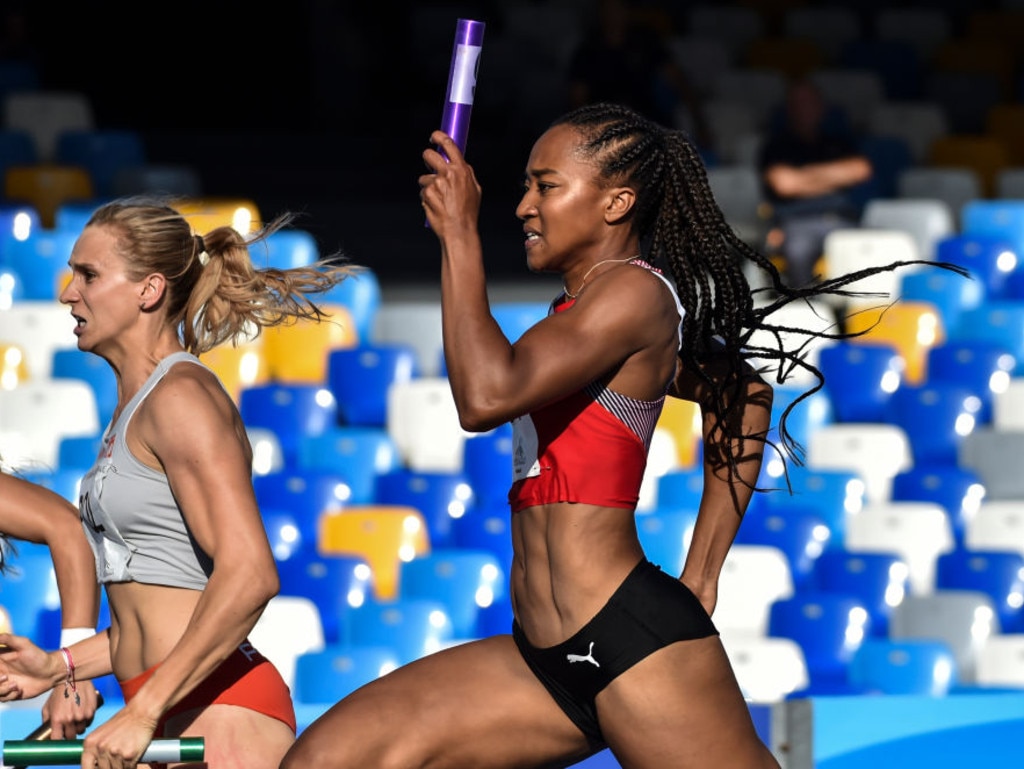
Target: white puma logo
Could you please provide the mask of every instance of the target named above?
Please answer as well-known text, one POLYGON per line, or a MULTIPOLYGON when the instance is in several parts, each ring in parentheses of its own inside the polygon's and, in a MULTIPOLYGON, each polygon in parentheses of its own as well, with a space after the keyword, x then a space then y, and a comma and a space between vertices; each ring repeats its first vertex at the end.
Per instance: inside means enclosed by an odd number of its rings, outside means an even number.
POLYGON ((572 663, 581 662, 588 662, 599 668, 600 665, 593 656, 594 641, 590 643, 587 655, 568 654, 566 655, 568 662, 572 663))

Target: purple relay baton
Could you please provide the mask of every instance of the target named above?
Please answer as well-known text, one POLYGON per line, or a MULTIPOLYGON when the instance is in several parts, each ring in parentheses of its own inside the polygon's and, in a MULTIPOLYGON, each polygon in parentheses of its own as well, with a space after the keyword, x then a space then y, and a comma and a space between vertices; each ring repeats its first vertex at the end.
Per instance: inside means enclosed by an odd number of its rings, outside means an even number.
POLYGON ((450 67, 446 97, 441 125, 441 129, 453 139, 463 153, 465 150, 475 92, 476 83, 485 26, 484 22, 458 18, 450 67))

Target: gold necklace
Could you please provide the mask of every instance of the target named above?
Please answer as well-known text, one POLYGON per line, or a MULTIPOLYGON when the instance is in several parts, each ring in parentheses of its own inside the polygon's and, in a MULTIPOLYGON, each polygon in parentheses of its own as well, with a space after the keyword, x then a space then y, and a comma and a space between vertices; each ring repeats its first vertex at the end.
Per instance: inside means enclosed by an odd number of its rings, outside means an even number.
POLYGON ((574 293, 570 292, 563 279, 563 291, 566 296, 571 299, 575 299, 581 294, 587 279, 592 272, 598 267, 607 263, 625 263, 640 258, 639 254, 623 259, 608 259, 597 262, 584 274, 579 289, 574 293))

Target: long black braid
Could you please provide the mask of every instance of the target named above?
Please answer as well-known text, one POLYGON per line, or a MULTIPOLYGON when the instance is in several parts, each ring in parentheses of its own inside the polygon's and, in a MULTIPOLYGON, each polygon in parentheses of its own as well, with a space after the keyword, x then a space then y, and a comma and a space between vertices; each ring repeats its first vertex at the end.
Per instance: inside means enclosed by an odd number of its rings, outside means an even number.
POLYGON ((646 260, 670 272, 685 311, 681 357, 684 366, 702 378, 710 389, 714 428, 729 440, 721 441, 727 455, 719 459, 735 474, 737 462, 744 460, 731 449, 732 439, 742 444, 743 397, 734 397, 743 391, 751 359, 774 367, 777 382, 782 384, 797 367, 812 374, 817 381, 786 407, 779 420, 778 431, 782 455, 802 464, 803 448, 786 429, 786 421, 793 408, 823 387, 824 378, 819 370, 806 360, 806 347, 816 339, 843 339, 868 332, 845 333, 838 324, 817 332, 770 323, 771 315, 786 304, 825 295, 841 297, 866 296, 846 287, 866 277, 912 264, 931 264, 968 275, 960 266, 921 260, 899 261, 850 273, 801 288, 787 286, 772 261, 738 237, 727 222, 712 193, 702 159, 693 144, 682 131, 666 129, 622 105, 600 103, 581 107, 559 118, 553 125, 571 125, 584 139, 578 152, 597 167, 600 176, 612 184, 629 184, 637 193, 633 224, 646 260), (743 268, 745 263, 755 265, 768 278, 772 300, 756 307, 754 295, 743 268), (723 381, 705 373, 704 364, 724 353, 730 372, 723 381), (791 333, 806 337, 804 343, 788 350, 783 341, 791 333), (775 344, 752 343, 752 336, 759 332, 759 339, 767 336, 775 344))

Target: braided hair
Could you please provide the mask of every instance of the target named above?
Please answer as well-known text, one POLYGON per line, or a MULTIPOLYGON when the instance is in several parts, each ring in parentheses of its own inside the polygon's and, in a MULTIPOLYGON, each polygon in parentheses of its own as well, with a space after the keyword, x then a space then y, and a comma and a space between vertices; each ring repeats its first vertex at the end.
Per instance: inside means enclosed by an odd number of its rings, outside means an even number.
MULTIPOLYGON (((709 406, 714 417, 713 429, 726 438, 743 442, 741 425, 744 400, 741 396, 750 373, 749 361, 774 362, 777 380, 781 384, 797 368, 807 371, 818 381, 789 404, 780 417, 778 431, 782 454, 801 464, 803 448, 786 429, 786 419, 798 403, 821 389, 825 381, 820 371, 806 360, 805 347, 815 339, 843 339, 867 332, 844 333, 839 325, 814 332, 773 323, 770 316, 786 304, 825 295, 846 297, 866 295, 846 287, 868 276, 914 264, 933 264, 966 275, 966 271, 955 265, 917 260, 899 261, 846 274, 805 287, 786 286, 777 267, 766 256, 739 238, 728 224, 711 191, 703 161, 692 141, 681 131, 664 128, 626 106, 600 103, 577 108, 555 121, 553 125, 570 125, 582 138, 576 152, 595 167, 601 180, 614 185, 629 185, 637 192, 633 224, 646 259, 671 274, 685 312, 680 360, 706 383, 710 391, 709 406), (703 369, 713 356, 725 356, 729 371, 724 379, 713 378, 703 369), (752 291, 743 267, 752 265, 764 274, 770 287, 752 291), (782 340, 789 333, 800 334, 806 340, 794 349, 787 349, 782 340), (771 291, 772 300, 756 305, 755 293, 771 291), (774 340, 774 344, 755 341, 755 336, 774 340)), ((725 455, 717 460, 733 471, 741 460, 725 439, 725 455)))

